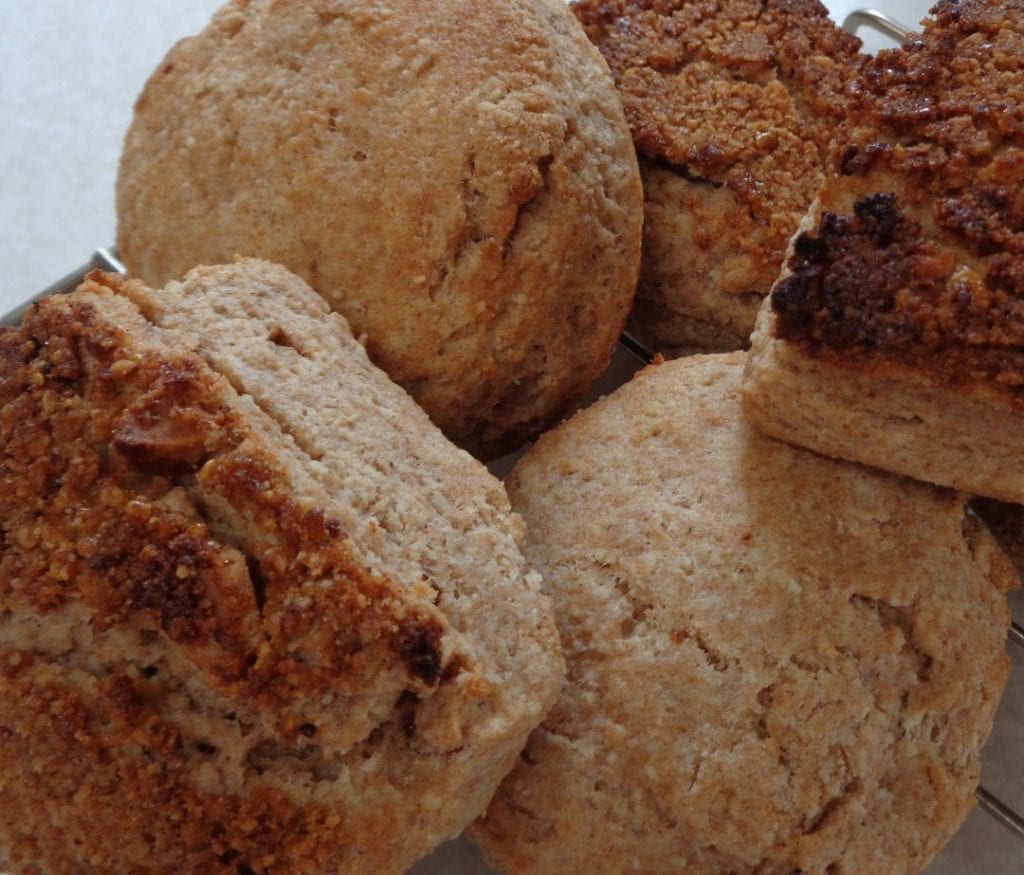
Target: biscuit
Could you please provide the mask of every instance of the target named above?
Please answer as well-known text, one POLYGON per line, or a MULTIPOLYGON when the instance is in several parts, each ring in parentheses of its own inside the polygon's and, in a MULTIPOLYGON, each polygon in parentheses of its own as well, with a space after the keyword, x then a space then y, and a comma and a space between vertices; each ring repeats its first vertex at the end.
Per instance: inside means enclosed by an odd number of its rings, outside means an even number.
POLYGON ((766 433, 824 453, 1009 502, 1024 502, 1024 458, 1018 433, 1024 398, 1024 198, 1024 1, 965 0, 937 4, 921 35, 911 38, 902 49, 882 52, 865 68, 846 143, 836 153, 835 176, 825 187, 761 316, 753 340, 746 385, 747 412, 766 433))
POLYGON ((988 734, 1009 667, 1004 645, 1010 617, 1002 591, 1014 584, 1012 569, 985 529, 965 512, 965 495, 815 454, 765 437, 743 420, 739 399, 743 353, 684 358, 647 369, 614 394, 538 440, 508 479, 510 498, 527 523, 526 557, 541 571, 552 598, 569 672, 563 692, 473 832, 494 867, 512 873, 620 872, 755 875, 800 872, 810 875, 906 875, 923 868, 970 811, 979 776, 979 749, 988 734))
POLYGON ((197 271, 162 292, 98 272, 76 291, 35 305, 20 328, 0 332, 0 380, 4 548, 0 569, 0 838, 14 871, 107 872, 399 873, 479 814, 531 731, 556 696, 562 670, 551 608, 518 548, 523 529, 498 481, 445 439, 409 397, 373 366, 342 320, 300 279, 271 264, 249 261, 197 271))
POLYGON ((639 264, 643 197, 631 138, 607 66, 559 0, 509 0, 498 5, 482 0, 323 0, 288 3, 236 0, 223 8, 201 34, 178 44, 151 77, 138 100, 121 161, 117 195, 119 252, 130 272, 154 286, 180 276, 193 265, 226 262, 238 253, 281 263, 307 280, 365 339, 372 360, 409 391, 453 441, 485 457, 514 447, 569 412, 608 363, 632 303, 639 264))
POLYGON ((862 61, 859 40, 838 28, 817 0, 724 0, 645 2, 638 0, 579 0, 572 7, 613 71, 639 155, 645 200, 643 255, 633 327, 648 345, 669 355, 695 350, 729 350, 746 346, 759 306, 777 278, 789 240, 821 185, 829 146, 836 124, 845 116, 846 86, 862 61))

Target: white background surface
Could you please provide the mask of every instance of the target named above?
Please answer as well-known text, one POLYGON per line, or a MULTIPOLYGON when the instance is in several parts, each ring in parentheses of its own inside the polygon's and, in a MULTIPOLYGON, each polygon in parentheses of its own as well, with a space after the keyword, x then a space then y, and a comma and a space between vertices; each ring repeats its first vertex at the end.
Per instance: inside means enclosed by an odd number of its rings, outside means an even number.
MULTIPOLYGON (((31 4, 0 0, 4 47, 0 73, 0 227, 4 246, 0 285, 0 312, 4 312, 86 261, 94 249, 114 242, 113 190, 119 151, 135 97, 146 78, 175 40, 200 30, 218 4, 215 0, 107 0, 103 2, 52 0, 31 4)), ((930 875, 1021 875, 1024 871, 1024 846, 978 811, 943 855, 928 871, 930 875)), ((1024 661, 1017 657, 1012 688, 1007 697, 987 756, 985 782, 1020 809, 1024 807, 1024 661)), ((417 867, 417 873, 459 875, 484 871, 472 849, 459 842, 417 867)), ((878 4, 835 0, 827 3, 838 21, 857 6, 875 5, 906 22, 915 23, 926 13, 927 0, 879 0, 878 4)), ((872 47, 884 44, 872 36, 872 47)))

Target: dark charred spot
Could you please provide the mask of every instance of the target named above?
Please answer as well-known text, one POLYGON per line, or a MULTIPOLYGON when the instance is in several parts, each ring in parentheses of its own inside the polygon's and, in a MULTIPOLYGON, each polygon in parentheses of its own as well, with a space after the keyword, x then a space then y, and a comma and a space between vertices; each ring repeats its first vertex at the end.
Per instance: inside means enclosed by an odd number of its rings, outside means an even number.
POLYGON ((863 146, 850 145, 845 148, 839 160, 839 168, 842 175, 847 176, 864 176, 878 163, 884 158, 891 154, 892 148, 888 143, 874 142, 863 146))
POLYGON ((886 248, 893 242, 898 228, 903 220, 897 205, 896 196, 892 194, 876 194, 857 202, 854 207, 856 217, 866 224, 873 235, 875 244, 886 248))
POLYGON ((812 270, 808 269, 798 274, 793 274, 782 281, 775 287, 771 298, 773 309, 782 318, 787 334, 783 335, 780 330, 780 336, 787 336, 804 333, 813 323, 813 313, 808 305, 811 295, 814 278, 812 270))
POLYGON ((317 734, 317 727, 313 724, 309 723, 305 723, 300 726, 299 730, 306 738, 311 738, 317 734))
MULTIPOLYGON (((822 218, 820 233, 823 239, 843 237, 849 234, 852 228, 851 218, 826 211, 822 218)), ((827 247, 818 250, 814 260, 822 262, 826 259, 828 252, 827 247)))
POLYGON ((142 668, 141 671, 142 676, 146 679, 151 679, 157 675, 159 670, 156 665, 149 665, 142 668))
POLYGON ((827 254, 827 248, 824 241, 807 233, 802 233, 798 237, 794 244, 794 253, 797 257, 809 262, 821 262, 827 254))
POLYGON ((399 698, 395 706, 398 716, 398 720, 403 732, 407 738, 412 738, 416 732, 416 708, 420 701, 416 695, 408 691, 404 691, 399 698))
POLYGON ((442 666, 441 661, 440 643, 442 635, 441 630, 434 624, 406 629, 400 645, 400 654, 410 674, 418 678, 429 686, 435 686, 440 679, 442 666))
POLYGON ((248 572, 258 610, 262 613, 266 603, 267 589, 267 580, 262 570, 259 560, 254 556, 250 554, 246 554, 245 559, 248 572))
POLYGON ((199 753, 205 756, 210 756, 215 755, 218 751, 217 747, 206 742, 200 742, 196 744, 196 748, 199 753))

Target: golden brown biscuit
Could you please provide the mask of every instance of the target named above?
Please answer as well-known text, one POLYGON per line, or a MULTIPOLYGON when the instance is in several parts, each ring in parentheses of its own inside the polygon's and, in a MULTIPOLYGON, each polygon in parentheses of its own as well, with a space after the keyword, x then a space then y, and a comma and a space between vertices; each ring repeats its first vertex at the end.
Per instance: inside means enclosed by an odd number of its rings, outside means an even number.
POLYGON ((227 262, 236 253, 267 258, 298 272, 365 336, 371 358, 412 394, 451 438, 478 454, 493 455, 520 443, 569 411, 607 364, 633 299, 639 262, 642 198, 634 150, 607 67, 559 0, 422 0, 309 0, 291 3, 237 0, 224 7, 200 35, 179 43, 147 82, 125 143, 118 185, 118 246, 130 272, 155 285, 179 276, 194 264, 227 262))
POLYGON ((865 57, 858 54, 859 40, 837 27, 817 0, 724 0, 657 0, 578 0, 572 7, 612 69, 640 157, 645 197, 645 222, 640 283, 633 323, 650 346, 671 355, 694 349, 727 350, 746 345, 760 303, 778 276, 787 244, 821 184, 828 147, 838 121, 844 116, 847 83, 865 57))
POLYGON ((822 452, 1006 501, 1024 502, 1024 462, 1018 427, 1024 407, 1024 17, 1023 0, 943 0, 920 36, 911 38, 902 49, 883 52, 866 68, 848 142, 836 155, 836 171, 796 243, 786 276, 777 284, 761 316, 750 359, 746 395, 748 412, 766 433, 822 452))
POLYGON ((345 324, 301 280, 276 266, 252 261, 195 272, 163 293, 99 273, 71 295, 52 298, 30 310, 21 328, 0 331, 0 380, 4 548, 0 561, 0 840, 16 873, 399 873, 478 814, 557 692, 562 669, 549 605, 517 549, 522 530, 500 484, 466 454, 450 445, 409 397, 371 364, 345 324))
POLYGON ((986 530, 965 512, 965 495, 813 454, 763 436, 742 419, 739 397, 743 355, 733 354, 681 359, 648 369, 618 391, 539 440, 508 479, 510 497, 527 523, 526 555, 545 576, 568 664, 568 683, 473 833, 498 870, 519 873, 617 872, 758 875, 907 875, 922 869, 973 807, 980 756, 1009 667, 1004 645, 1010 616, 1002 592, 1014 583, 1012 570, 986 530))

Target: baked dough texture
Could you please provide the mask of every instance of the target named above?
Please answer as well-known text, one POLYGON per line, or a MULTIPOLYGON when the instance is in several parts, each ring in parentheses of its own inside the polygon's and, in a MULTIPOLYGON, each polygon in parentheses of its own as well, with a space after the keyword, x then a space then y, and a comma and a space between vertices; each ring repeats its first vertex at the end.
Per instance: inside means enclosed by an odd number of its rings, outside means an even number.
POLYGON ((747 411, 768 434, 829 454, 1010 502, 1024 502, 1024 461, 1019 428, 1024 402, 1024 1, 965 0, 937 4, 921 35, 909 39, 903 48, 880 53, 865 69, 846 144, 836 150, 835 177, 828 182, 759 321, 748 372, 747 411))
POLYGON ((611 0, 579 0, 572 7, 613 71, 639 155, 645 200, 643 255, 633 327, 650 347, 670 356, 695 349, 728 350, 746 346, 759 306, 779 274, 787 244, 822 183, 829 146, 846 109, 846 88, 865 57, 859 53, 860 40, 840 30, 817 0, 611 0))
POLYGON ((496 869, 514 873, 625 872, 701 875, 907 875, 923 868, 971 810, 980 757, 1009 668, 1004 646, 1009 617, 1003 592, 1015 582, 1010 564, 978 521, 965 513, 965 495, 808 452, 764 437, 742 419, 739 396, 743 353, 685 358, 649 368, 614 394, 540 439, 507 480, 511 500, 527 522, 526 554, 542 573, 553 600, 569 673, 561 699, 535 733, 473 834, 496 869))
POLYGON ((453 441, 485 457, 513 448, 571 410, 608 363, 632 303, 639 265, 643 194, 629 131, 607 65, 559 0, 417 0, 310 0, 290 2, 236 0, 219 11, 202 34, 177 44, 146 84, 125 142, 118 183, 118 248, 130 272, 154 286, 180 276, 195 264, 225 262, 238 253, 275 260, 305 278, 365 338, 371 358, 409 391, 453 441))
POLYGON ((162 292, 98 272, 76 291, 33 307, 21 328, 0 331, 0 432, 3 442, 0 579, 0 839, 15 873, 399 873, 479 814, 555 695, 562 675, 557 634, 536 574, 528 573, 517 543, 524 533, 499 482, 444 438, 409 397, 371 364, 343 321, 302 281, 277 266, 248 260, 224 267, 198 269, 162 292))

